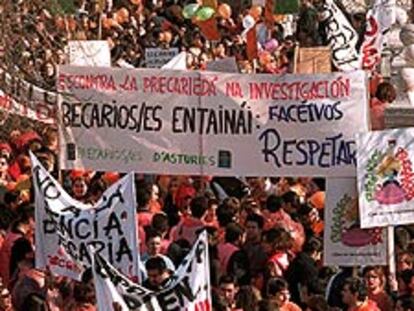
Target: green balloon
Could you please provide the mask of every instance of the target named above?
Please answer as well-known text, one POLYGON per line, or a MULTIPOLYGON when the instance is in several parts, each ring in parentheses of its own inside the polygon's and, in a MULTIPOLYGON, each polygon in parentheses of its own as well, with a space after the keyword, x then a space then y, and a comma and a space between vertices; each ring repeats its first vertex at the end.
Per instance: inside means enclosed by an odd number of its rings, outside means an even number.
POLYGON ((195 4, 190 4, 186 5, 183 9, 182 14, 185 19, 190 19, 195 15, 199 8, 199 4, 193 3, 195 4))
POLYGON ((203 7, 197 11, 196 16, 198 17, 200 21, 204 21, 208 20, 214 16, 215 12, 215 11, 213 8, 209 7, 203 7))

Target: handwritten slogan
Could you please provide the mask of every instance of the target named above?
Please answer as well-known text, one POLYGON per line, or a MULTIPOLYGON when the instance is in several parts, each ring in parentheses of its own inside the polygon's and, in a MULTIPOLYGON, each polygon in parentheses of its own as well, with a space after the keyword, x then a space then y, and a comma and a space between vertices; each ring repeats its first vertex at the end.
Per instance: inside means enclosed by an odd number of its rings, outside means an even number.
POLYGON ((98 254, 94 256, 95 260, 93 265, 94 279, 98 307, 102 311, 112 311, 113 302, 117 302, 122 311, 136 310, 137 311, 170 311, 177 310, 200 311, 207 311, 212 310, 208 247, 207 234, 205 230, 200 235, 191 250, 171 277, 170 281, 165 288, 157 292, 153 292, 138 284, 134 283, 115 269, 114 267, 98 254))
POLYGON ((96 253, 101 255, 130 277, 138 277, 138 255, 136 251, 137 240, 135 225, 135 194, 133 178, 133 174, 129 174, 106 190, 95 206, 84 204, 73 199, 41 165, 35 157, 31 154, 34 187, 36 196, 36 267, 41 268, 49 267, 52 272, 79 280, 84 269, 90 267, 92 262, 90 247, 94 249, 96 253))
POLYGON ((355 176, 356 159, 355 133, 367 130, 366 77, 364 72, 340 73, 309 75, 246 75, 203 72, 181 72, 165 70, 147 69, 136 70, 75 67, 64 66, 59 68, 58 89, 66 95, 60 97, 61 120, 60 133, 62 146, 61 163, 64 168, 81 167, 98 170, 137 171, 148 173, 161 173, 167 171, 173 174, 257 175, 330 176, 355 176))

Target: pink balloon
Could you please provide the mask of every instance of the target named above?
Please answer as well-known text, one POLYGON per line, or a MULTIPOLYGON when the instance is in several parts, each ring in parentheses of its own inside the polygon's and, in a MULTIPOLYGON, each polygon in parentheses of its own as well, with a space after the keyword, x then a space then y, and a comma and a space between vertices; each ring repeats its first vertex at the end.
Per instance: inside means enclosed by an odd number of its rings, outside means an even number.
POLYGON ((268 41, 267 41, 264 46, 265 50, 271 52, 275 51, 278 48, 279 44, 277 40, 276 39, 272 39, 268 41))

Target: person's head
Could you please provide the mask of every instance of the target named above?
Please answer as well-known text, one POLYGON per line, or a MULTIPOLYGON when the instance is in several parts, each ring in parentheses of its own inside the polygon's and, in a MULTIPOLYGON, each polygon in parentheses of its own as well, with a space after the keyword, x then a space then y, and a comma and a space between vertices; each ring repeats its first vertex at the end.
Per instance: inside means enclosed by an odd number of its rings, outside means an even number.
POLYGON ((145 264, 145 267, 147 271, 148 281, 151 286, 156 287, 161 287, 165 281, 169 279, 171 274, 171 273, 168 269, 165 260, 161 257, 157 256, 155 257, 149 258, 145 264))
POLYGON ((168 233, 169 227, 168 218, 166 214, 162 212, 155 214, 152 219, 151 225, 152 229, 158 232, 162 237, 166 234, 168 233))
POLYGON ((284 279, 280 278, 270 278, 267 284, 267 294, 268 298, 276 303, 278 307, 281 307, 285 305, 290 299, 290 293, 288 288, 288 284, 284 279))
POLYGON ((258 303, 259 301, 257 294, 254 292, 253 287, 249 286, 241 286, 238 292, 236 299, 236 308, 238 308, 244 311, 255 311, 258 303))
POLYGON ((284 193, 281 198, 282 200, 282 206, 284 210, 290 212, 294 211, 299 207, 300 203, 300 198, 295 191, 289 191, 285 193, 284 193))
POLYGON ((151 256, 155 256, 161 253, 162 245, 162 240, 161 235, 157 232, 153 230, 150 230, 152 231, 146 233, 146 243, 148 254, 151 256))
POLYGON ((141 211, 149 209, 148 208, 149 203, 151 199, 152 193, 152 184, 149 183, 144 180, 137 180, 136 183, 136 199, 138 207, 138 211, 141 211))
POLYGON ((275 251, 286 251, 291 248, 293 244, 293 240, 289 232, 282 228, 278 227, 279 228, 273 228, 268 230, 263 233, 262 238, 262 246, 265 252, 270 256, 275 251))
POLYGON ((342 301, 348 306, 355 306, 358 302, 362 302, 366 300, 368 293, 367 288, 364 282, 360 279, 351 277, 346 280, 343 286, 342 291, 342 301))
POLYGON ((322 252, 323 246, 322 247, 322 242, 318 239, 314 237, 312 237, 305 242, 303 249, 303 251, 313 258, 316 261, 320 260, 322 252))
POLYGON ((73 297, 75 301, 81 304, 85 303, 94 304, 95 304, 95 290, 93 284, 93 282, 75 282, 75 284, 73 290, 73 297))
POLYGON ((395 310, 396 311, 414 311, 414 297, 410 296, 406 296, 406 297, 399 298, 396 303, 395 310))
POLYGON ((383 82, 378 85, 375 97, 382 102, 392 103, 396 98, 396 92, 395 88, 391 83, 387 82, 383 82))
POLYGON ((231 243, 236 245, 240 247, 243 242, 244 236, 244 231, 242 227, 239 224, 235 223, 231 223, 226 226, 225 233, 225 240, 227 243, 231 243))
POLYGON ((260 241, 261 237, 262 230, 264 225, 264 221, 263 217, 257 214, 251 214, 247 216, 245 224, 246 230, 246 240, 248 241, 252 241, 257 242, 255 241, 260 241))
POLYGON ((191 200, 190 207, 192 217, 199 219, 203 219, 206 214, 208 207, 208 199, 205 197, 199 196, 201 197, 196 197, 191 200))
POLYGON ((267 198, 266 203, 266 208, 269 212, 274 213, 278 211, 282 208, 282 199, 278 196, 275 195, 271 195, 267 198))
POLYGON ((217 216, 216 212, 219 204, 218 200, 214 198, 212 198, 208 200, 208 207, 207 212, 205 217, 205 221, 207 222, 211 222, 216 220, 217 216))
POLYGON ((236 280, 231 276, 229 275, 225 275, 220 278, 219 283, 219 290, 220 294, 224 299, 226 302, 228 307, 232 307, 235 304, 236 300, 236 296, 238 292, 239 288, 238 288, 236 280))
POLYGON ((399 253, 397 257, 397 271, 400 272, 411 269, 414 267, 414 255, 412 252, 408 251, 404 251, 400 253, 399 253))
POLYGON ((320 295, 313 295, 315 296, 311 296, 306 302, 306 307, 305 311, 327 311, 329 310, 329 306, 324 297, 320 295))
POLYGON ((26 238, 31 239, 34 233, 35 227, 34 211, 34 207, 31 205, 19 205, 16 210, 17 216, 16 220, 13 222, 12 227, 12 231, 18 233, 16 232, 20 232, 23 233, 26 238))
POLYGON ((12 301, 11 299, 11 295, 9 291, 0 278, 0 310, 5 311, 12 311, 13 309, 12 301))
POLYGON ((88 190, 88 186, 85 178, 83 177, 77 177, 73 180, 72 185, 72 192, 75 199, 80 199, 84 198, 88 190))
MULTIPOLYGON (((0 155, 0 174, 5 174, 6 173, 7 173, 9 165, 8 164, 8 157, 4 155, 0 155)), ((0 175, 0 179, 1 178, 3 177, 0 175)))
POLYGON ((386 280, 386 279, 383 268, 379 266, 368 266, 363 269, 363 275, 365 282, 367 288, 369 292, 375 292, 384 288, 386 280))

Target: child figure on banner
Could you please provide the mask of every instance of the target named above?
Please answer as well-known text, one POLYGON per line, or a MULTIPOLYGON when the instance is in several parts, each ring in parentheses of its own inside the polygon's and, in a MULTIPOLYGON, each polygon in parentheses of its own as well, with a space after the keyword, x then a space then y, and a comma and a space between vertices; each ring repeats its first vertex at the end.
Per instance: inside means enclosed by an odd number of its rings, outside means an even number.
POLYGON ((388 145, 388 149, 380 164, 378 165, 377 170, 377 174, 382 178, 383 182, 381 186, 379 186, 375 193, 375 197, 376 201, 382 204, 398 204, 404 202, 406 196, 405 192, 397 178, 402 166, 400 160, 396 158, 394 152, 396 141, 394 140, 389 140, 388 145))

